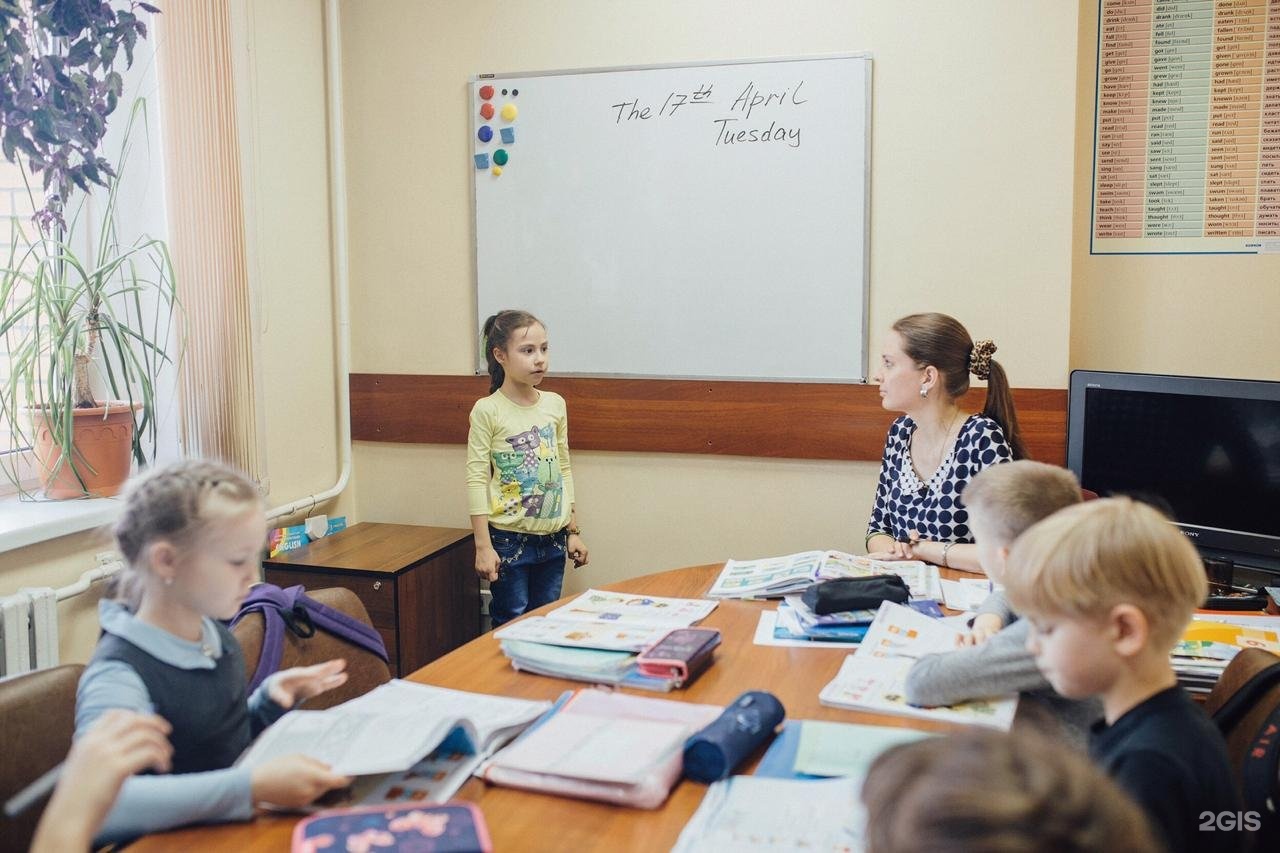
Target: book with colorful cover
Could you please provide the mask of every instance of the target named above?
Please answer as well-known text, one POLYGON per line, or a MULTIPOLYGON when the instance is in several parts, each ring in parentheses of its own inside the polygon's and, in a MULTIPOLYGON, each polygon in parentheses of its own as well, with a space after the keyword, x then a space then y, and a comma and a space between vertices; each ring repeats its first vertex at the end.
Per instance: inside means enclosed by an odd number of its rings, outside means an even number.
POLYGON ((490 853, 492 845, 483 814, 475 804, 467 802, 453 802, 441 805, 413 803, 334 809, 313 815, 302 820, 293 829, 291 853, 321 853, 325 851, 414 851, 418 853, 490 853))
POLYGON ((887 574, 897 574, 906 581, 914 598, 942 598, 937 567, 918 561, 882 561, 833 550, 801 552, 785 556, 750 560, 729 560, 706 595, 711 598, 775 598, 799 591, 820 580, 887 574))
POLYGON ((913 706, 905 701, 905 680, 912 664, 923 655, 954 650, 961 632, 943 622, 890 602, 884 602, 858 649, 846 658, 836 677, 822 689, 819 699, 825 705, 978 725, 1007 730, 1011 724, 1018 704, 1018 696, 974 700, 954 705, 928 708, 913 706))
POLYGON ((619 624, 664 625, 668 628, 691 626, 711 613, 717 607, 717 602, 698 599, 663 597, 589 589, 570 602, 548 613, 548 618, 619 624))
POLYGON ((502 642, 516 641, 582 649, 630 652, 638 652, 655 643, 672 629, 670 624, 645 624, 622 622, 599 622, 549 617, 529 617, 503 625, 493 635, 502 642))
POLYGON ((310 538, 307 534, 305 524, 273 529, 268 533, 269 557, 275 557, 282 553, 303 547, 310 543, 310 538))

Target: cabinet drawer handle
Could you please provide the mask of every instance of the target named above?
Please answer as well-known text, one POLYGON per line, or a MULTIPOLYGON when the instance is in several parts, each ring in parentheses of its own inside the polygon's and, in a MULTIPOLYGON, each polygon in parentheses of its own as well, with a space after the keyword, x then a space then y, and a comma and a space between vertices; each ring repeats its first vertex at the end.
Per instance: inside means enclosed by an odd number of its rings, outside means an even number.
POLYGON ((375 581, 373 584, 373 589, 376 590, 380 590, 382 585, 382 581, 375 581))

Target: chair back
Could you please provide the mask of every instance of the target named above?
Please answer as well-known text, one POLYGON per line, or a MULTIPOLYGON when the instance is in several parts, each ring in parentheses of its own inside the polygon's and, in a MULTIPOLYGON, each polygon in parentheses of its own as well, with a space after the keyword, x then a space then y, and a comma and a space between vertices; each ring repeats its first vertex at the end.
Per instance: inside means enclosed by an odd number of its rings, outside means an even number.
MULTIPOLYGON (((340 687, 307 700, 305 707, 309 709, 325 709, 361 695, 392 678, 386 661, 364 648, 317 627, 312 636, 303 637, 289 630, 283 632, 283 646, 278 669, 309 665, 340 657, 347 661, 348 681, 340 687)), ((244 613, 231 628, 243 651, 247 678, 252 679, 262 654, 265 636, 265 621, 262 612, 244 613)), ((355 593, 341 586, 306 592, 312 599, 371 626, 366 608, 355 593)))
MULTIPOLYGON (((6 801, 64 759, 70 749, 73 737, 77 686, 84 667, 79 664, 68 664, 0 680, 0 735, 5 739, 0 751, 0 803, 6 801)), ((36 826, 48 801, 47 797, 22 815, 11 819, 0 815, 0 850, 26 850, 30 845, 36 826)))
POLYGON ((1258 811, 1261 821, 1260 831, 1252 833, 1255 850, 1276 849, 1272 845, 1280 842, 1280 813, 1276 810, 1280 801, 1280 656, 1262 649, 1248 648, 1238 653, 1227 667, 1206 700, 1205 708, 1224 735, 1229 758, 1244 797, 1245 810, 1258 811))

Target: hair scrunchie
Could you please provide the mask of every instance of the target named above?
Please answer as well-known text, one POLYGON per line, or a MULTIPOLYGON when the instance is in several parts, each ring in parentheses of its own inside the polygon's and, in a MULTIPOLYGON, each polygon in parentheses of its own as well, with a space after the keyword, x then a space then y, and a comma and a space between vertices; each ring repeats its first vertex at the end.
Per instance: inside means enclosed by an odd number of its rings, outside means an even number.
POLYGON ((968 361, 969 370, 980 380, 985 380, 989 378, 992 358, 997 348, 993 341, 989 339, 983 339, 975 342, 971 348, 968 361))

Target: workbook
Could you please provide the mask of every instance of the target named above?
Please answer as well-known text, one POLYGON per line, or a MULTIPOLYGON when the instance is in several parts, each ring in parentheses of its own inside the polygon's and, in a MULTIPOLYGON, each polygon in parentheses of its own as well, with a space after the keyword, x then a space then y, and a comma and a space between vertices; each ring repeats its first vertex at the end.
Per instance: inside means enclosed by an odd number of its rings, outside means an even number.
POLYGON ((597 684, 608 684, 667 693, 678 685, 678 679, 674 677, 659 677, 642 674, 638 671, 637 654, 632 652, 603 650, 594 648, 574 648, 528 641, 503 639, 500 648, 516 670, 541 675, 597 684))
POLYGON ((822 689, 818 698, 824 705, 985 726, 1005 730, 1011 726, 1019 698, 1014 696, 974 700, 950 706, 924 708, 908 704, 904 698, 906 676, 915 660, 927 654, 946 652, 955 649, 961 632, 951 626, 900 605, 885 601, 857 651, 847 656, 835 678, 822 689))
POLYGON ((802 552, 785 556, 750 560, 729 560, 706 595, 712 598, 761 598, 779 597, 799 591, 820 580, 887 574, 897 574, 907 582, 912 597, 940 599, 942 594, 937 567, 920 561, 882 561, 833 550, 802 552))
POLYGON ((813 781, 738 775, 716 782, 709 787, 700 805, 681 833, 671 853, 745 853, 749 851, 805 851, 809 853, 849 853, 863 848, 862 841, 865 813, 858 796, 860 779, 836 778, 813 781))
POLYGON ((809 720, 788 720, 781 731, 770 745, 754 772, 753 776, 792 779, 814 779, 842 776, 862 778, 879 755, 891 747, 929 737, 931 733, 908 728, 809 720))
POLYGON ((493 635, 502 642, 516 641, 582 649, 637 652, 655 643, 673 628, 669 623, 644 624, 631 622, 609 622, 532 616, 501 626, 493 635))
POLYGON ((347 794, 327 804, 410 802, 443 802, 455 793, 484 758, 528 726, 551 707, 551 703, 472 693, 395 679, 365 694, 327 710, 293 710, 265 730, 236 764, 253 769, 278 756, 300 753, 328 764, 338 774, 360 777, 347 794))
POLYGON ((664 597, 589 589, 570 602, 550 612, 547 618, 603 623, 614 625, 665 625, 667 629, 690 626, 709 615, 717 607, 716 602, 697 599, 664 597))
POLYGON ((715 720, 724 709, 718 706, 639 697, 596 689, 580 690, 504 750, 499 751, 481 767, 480 774, 487 781, 500 785, 643 808, 656 808, 664 802, 683 769, 683 744, 689 736, 715 720))

